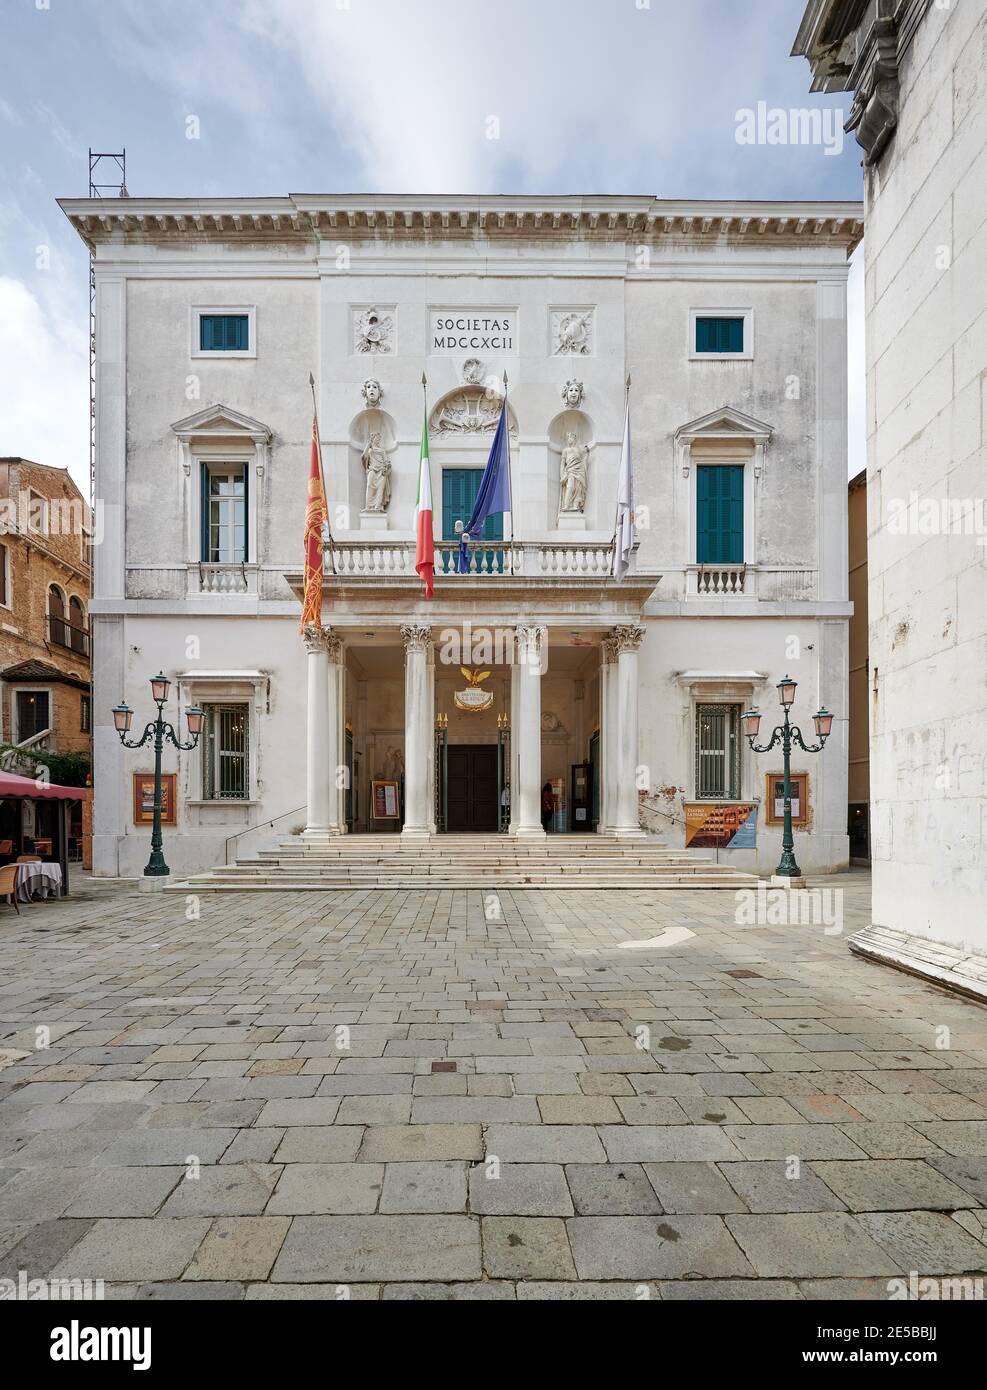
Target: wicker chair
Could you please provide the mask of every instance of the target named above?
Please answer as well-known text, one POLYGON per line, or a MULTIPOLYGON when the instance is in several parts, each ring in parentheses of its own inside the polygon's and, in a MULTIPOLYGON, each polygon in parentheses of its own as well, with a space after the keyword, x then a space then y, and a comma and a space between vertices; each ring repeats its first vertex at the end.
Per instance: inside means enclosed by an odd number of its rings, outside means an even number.
POLYGON ((8 902, 12 902, 19 916, 19 910, 16 894, 17 882, 17 867, 15 863, 0 868, 0 897, 6 898, 8 902))

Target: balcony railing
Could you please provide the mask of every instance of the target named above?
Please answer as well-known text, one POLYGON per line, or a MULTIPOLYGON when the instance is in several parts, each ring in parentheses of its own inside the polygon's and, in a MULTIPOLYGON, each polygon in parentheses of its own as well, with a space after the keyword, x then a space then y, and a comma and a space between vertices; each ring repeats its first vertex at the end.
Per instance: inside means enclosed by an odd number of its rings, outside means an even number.
MULTIPOLYGON (((491 576, 605 578, 610 574, 612 565, 612 544, 573 542, 558 545, 536 542, 481 541, 467 543, 468 570, 461 578, 491 576)), ((326 551, 327 568, 337 575, 358 577, 414 577, 415 546, 409 542, 364 542, 347 540, 334 542, 326 551)), ((441 541, 435 544, 435 574, 452 577, 458 575, 459 542, 441 541)))
POLYGON ((711 598, 743 598, 770 601, 805 601, 815 599, 817 575, 816 569, 795 569, 766 565, 724 564, 701 564, 687 567, 686 576, 686 597, 711 598))
POLYGON ((90 635, 88 629, 57 616, 48 615, 50 642, 87 658, 90 654, 90 635))

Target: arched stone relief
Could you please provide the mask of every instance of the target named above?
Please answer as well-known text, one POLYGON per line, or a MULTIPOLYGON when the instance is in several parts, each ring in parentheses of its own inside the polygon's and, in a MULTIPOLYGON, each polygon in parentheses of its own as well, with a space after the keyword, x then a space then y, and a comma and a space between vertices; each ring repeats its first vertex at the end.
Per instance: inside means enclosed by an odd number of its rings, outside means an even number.
MULTIPOLYGON (((429 417, 429 436, 437 440, 458 438, 467 435, 490 436, 496 429, 500 416, 502 400, 497 394, 488 391, 481 385, 467 382, 447 393, 434 405, 429 417)), ((518 423, 512 407, 508 403, 508 424, 511 438, 516 440, 518 436, 518 423)))

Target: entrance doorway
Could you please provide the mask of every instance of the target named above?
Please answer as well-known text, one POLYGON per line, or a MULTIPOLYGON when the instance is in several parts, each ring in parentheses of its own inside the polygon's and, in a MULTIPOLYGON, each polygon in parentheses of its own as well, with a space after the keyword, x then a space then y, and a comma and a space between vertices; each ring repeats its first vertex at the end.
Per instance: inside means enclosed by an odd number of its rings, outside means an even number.
POLYGON ((496 832, 498 827, 498 780, 497 769, 498 749, 496 745, 450 745, 447 749, 447 831, 452 832, 496 832))

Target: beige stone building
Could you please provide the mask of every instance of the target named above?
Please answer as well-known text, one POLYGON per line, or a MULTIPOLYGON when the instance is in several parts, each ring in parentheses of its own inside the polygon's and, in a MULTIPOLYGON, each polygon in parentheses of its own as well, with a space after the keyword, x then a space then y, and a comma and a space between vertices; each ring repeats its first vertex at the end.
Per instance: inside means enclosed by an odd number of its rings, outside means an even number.
POLYGON ((0 458, 0 740, 4 745, 57 753, 89 753, 91 739, 90 646, 88 614, 90 590, 90 508, 66 470, 15 457, 0 458))
POLYGON ((953 947, 961 955, 987 951, 987 596, 987 508, 984 491, 987 426, 987 6, 972 0, 810 0, 793 49, 809 59, 816 91, 854 93, 848 122, 862 148, 865 192, 865 278, 868 442, 870 763, 874 922, 887 957, 916 970, 949 955, 929 945, 953 947))

